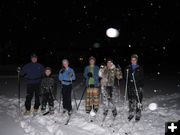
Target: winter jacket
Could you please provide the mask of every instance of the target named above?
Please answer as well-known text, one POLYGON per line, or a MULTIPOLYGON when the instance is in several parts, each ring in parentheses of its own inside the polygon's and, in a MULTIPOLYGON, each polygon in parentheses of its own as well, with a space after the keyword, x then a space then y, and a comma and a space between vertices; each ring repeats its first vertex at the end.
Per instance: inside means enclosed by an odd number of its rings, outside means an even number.
MULTIPOLYGON (((94 85, 95 87, 99 87, 99 74, 98 76, 99 71, 99 67, 98 66, 94 66, 94 71, 93 69, 94 73, 93 71, 94 85)), ((87 88, 89 84, 89 79, 90 79, 88 75, 88 74, 90 71, 90 66, 86 66, 84 72, 84 76, 86 80, 86 84, 87 88)))
POLYGON ((37 63, 29 63, 27 64, 22 68, 21 75, 24 76, 27 81, 28 84, 36 84, 40 83, 42 78, 44 75, 44 68, 41 64, 37 63))
POLYGON ((55 80, 51 77, 44 77, 41 82, 40 88, 41 90, 42 95, 43 94, 52 92, 50 93, 54 95, 55 95, 56 88, 55 84, 55 80))
POLYGON ((101 69, 101 73, 99 73, 99 74, 102 79, 101 83, 102 82, 105 83, 100 85, 110 86, 114 87, 115 79, 117 78, 119 80, 123 78, 121 69, 120 68, 116 68, 116 67, 113 63, 113 65, 110 70, 107 66, 103 67, 103 69, 101 69))
POLYGON ((64 69, 64 70, 59 72, 59 79, 62 83, 64 85, 68 85, 72 84, 72 80, 73 82, 76 78, 75 73, 73 69, 69 67, 68 69, 64 69))
POLYGON ((124 75, 125 79, 127 76, 127 68, 129 70, 128 79, 128 84, 134 86, 133 78, 132 73, 134 73, 135 80, 136 82, 137 88, 141 88, 140 87, 142 88, 144 85, 144 72, 142 67, 141 66, 137 66, 136 69, 133 70, 132 65, 129 65, 126 69, 124 75))

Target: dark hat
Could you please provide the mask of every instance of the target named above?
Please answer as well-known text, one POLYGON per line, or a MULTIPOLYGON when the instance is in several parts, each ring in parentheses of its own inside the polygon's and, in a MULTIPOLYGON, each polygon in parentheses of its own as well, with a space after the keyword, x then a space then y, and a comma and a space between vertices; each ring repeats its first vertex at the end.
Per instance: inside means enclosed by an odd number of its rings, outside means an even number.
POLYGON ((113 62, 113 59, 109 58, 108 57, 107 62, 111 61, 109 62, 113 62))
POLYGON ((52 71, 52 68, 48 67, 47 68, 46 66, 45 71, 48 70, 52 71))
POLYGON ((34 53, 35 54, 31 54, 31 58, 36 57, 37 59, 38 56, 34 53))
POLYGON ((92 60, 96 61, 96 58, 92 56, 90 58, 89 56, 89 61, 92 60))
POLYGON ((137 54, 133 54, 132 53, 131 58, 135 58, 138 59, 138 55, 137 54))

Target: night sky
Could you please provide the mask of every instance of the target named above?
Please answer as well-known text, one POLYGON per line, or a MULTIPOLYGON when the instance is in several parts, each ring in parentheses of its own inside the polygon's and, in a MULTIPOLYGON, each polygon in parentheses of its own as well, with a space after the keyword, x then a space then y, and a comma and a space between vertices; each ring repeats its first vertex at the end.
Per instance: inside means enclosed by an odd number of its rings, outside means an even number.
POLYGON ((15 64, 13 65, 23 64, 29 61, 29 57, 31 53, 37 53, 42 63, 48 65, 59 65, 62 58, 69 58, 72 65, 76 66, 80 63, 79 59, 86 61, 89 56, 92 55, 96 56, 99 64, 105 59, 110 57, 114 59, 116 63, 120 63, 121 65, 125 65, 129 62, 129 58, 132 53, 137 53, 140 58, 140 62, 145 65, 153 64, 159 66, 162 64, 167 65, 171 64, 178 65, 178 62, 175 61, 179 54, 179 50, 177 49, 179 45, 178 34, 179 36, 179 12, 180 4, 179 0, 115 0, 73 0, 65 1, 25 0, 1 0, 0 5, 0 64, 2 65, 15 64), (106 30, 111 27, 118 29, 120 33, 119 37, 112 39, 106 36, 106 30))

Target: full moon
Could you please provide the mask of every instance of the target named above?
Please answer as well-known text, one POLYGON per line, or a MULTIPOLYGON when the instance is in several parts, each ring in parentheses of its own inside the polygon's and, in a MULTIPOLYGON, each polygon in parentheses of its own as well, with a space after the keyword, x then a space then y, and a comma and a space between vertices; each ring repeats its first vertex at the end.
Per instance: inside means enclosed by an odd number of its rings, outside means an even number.
POLYGON ((148 108, 152 111, 156 110, 158 106, 156 103, 152 103, 150 104, 149 104, 148 108))
POLYGON ((113 28, 110 28, 106 30, 106 35, 110 38, 115 38, 119 36, 119 31, 117 29, 113 28))

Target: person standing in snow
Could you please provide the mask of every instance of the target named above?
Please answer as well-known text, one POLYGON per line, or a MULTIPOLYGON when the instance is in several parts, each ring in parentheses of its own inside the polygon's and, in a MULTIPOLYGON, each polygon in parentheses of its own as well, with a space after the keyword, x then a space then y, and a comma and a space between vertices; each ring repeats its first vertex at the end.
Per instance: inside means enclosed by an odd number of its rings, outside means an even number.
POLYGON ((59 75, 59 80, 61 81, 62 85, 62 91, 63 105, 63 109, 64 109, 63 113, 66 113, 68 110, 68 115, 70 115, 72 111, 71 97, 72 87, 72 80, 73 82, 76 78, 75 74, 73 69, 69 67, 69 61, 66 59, 62 60, 62 62, 63 68, 60 70, 59 75))
POLYGON ((23 76, 27 81, 27 94, 25 104, 26 112, 25 110, 25 115, 29 115, 30 114, 31 106, 31 101, 33 97, 34 93, 35 95, 35 102, 34 107, 34 111, 36 114, 38 110, 40 105, 40 86, 41 80, 44 74, 44 68, 41 64, 37 63, 38 58, 36 54, 32 54, 34 55, 31 55, 31 62, 25 65, 22 69, 21 74, 20 72, 21 76, 23 76))
POLYGON ((86 113, 91 113, 89 112, 93 109, 96 113, 98 111, 99 105, 99 77, 98 75, 99 71, 99 67, 95 65, 96 60, 95 57, 91 56, 89 59, 89 65, 85 67, 84 74, 84 76, 86 80, 86 98, 85 107, 86 113))
POLYGON ((52 77, 51 74, 52 76, 52 69, 50 67, 46 67, 45 70, 45 76, 42 80, 41 85, 40 89, 41 87, 42 100, 41 107, 41 111, 44 112, 46 111, 47 102, 49 107, 49 112, 50 114, 54 114, 54 103, 55 97, 54 95, 56 87, 55 86, 55 81, 52 77))
POLYGON ((142 90, 144 83, 144 75, 143 68, 139 65, 138 64, 138 55, 134 54, 131 57, 131 64, 126 68, 125 73, 126 78, 128 72, 128 83, 127 90, 129 105, 129 117, 128 115, 129 122, 136 114, 135 120, 138 121, 140 120, 141 116, 141 110, 143 94, 143 88, 142 90), (137 86, 137 90, 136 92, 136 88, 137 86))
POLYGON ((114 92, 113 94, 114 90, 115 81, 116 77, 118 80, 122 79, 122 73, 120 68, 116 68, 114 64, 113 65, 113 61, 112 59, 108 59, 107 62, 107 66, 101 66, 99 73, 99 75, 101 79, 101 90, 103 98, 104 113, 103 111, 103 113, 105 117, 108 113, 108 110, 111 109, 112 111, 113 116, 116 117, 117 113, 116 107, 113 100, 114 92))

